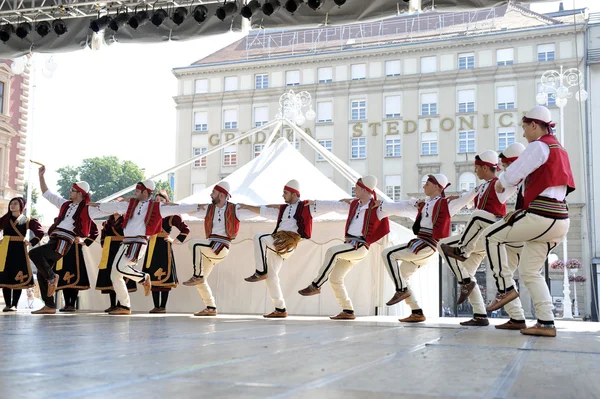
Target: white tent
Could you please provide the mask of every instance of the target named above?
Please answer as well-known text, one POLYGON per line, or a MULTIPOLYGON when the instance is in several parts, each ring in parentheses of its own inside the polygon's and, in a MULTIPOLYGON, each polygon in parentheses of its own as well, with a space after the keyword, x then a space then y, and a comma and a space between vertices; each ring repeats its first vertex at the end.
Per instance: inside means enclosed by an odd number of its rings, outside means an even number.
MULTIPOLYGON (((282 138, 264 150, 261 155, 226 178, 232 188, 232 201, 252 204, 281 203, 282 186, 292 178, 299 180, 303 198, 334 200, 348 197, 347 193, 333 183, 298 152, 287 140, 282 138)), ((312 239, 301 241, 296 253, 285 262, 280 275, 289 313, 296 315, 330 315, 339 312, 339 306, 328 284, 324 286, 321 294, 313 297, 301 297, 297 292, 311 282, 322 262, 327 249, 342 242, 346 215, 330 213, 315 220, 312 239)), ((264 283, 247 283, 243 279, 255 271, 252 238, 258 232, 272 232, 276 223, 257 217, 242 223, 238 237, 233 243, 229 256, 214 269, 209 279, 220 313, 266 313, 273 308, 264 283)), ((413 237, 412 232, 396 223, 391 223, 392 234, 371 247, 368 258, 356 265, 346 278, 346 284, 358 315, 392 314, 405 315, 409 313, 408 307, 403 304, 388 308, 384 304, 394 293, 393 285, 384 268, 380 253, 388 245, 405 242, 413 237)), ((438 316, 438 269, 435 263, 415 275, 414 283, 426 315, 438 316)), ((191 312, 201 310, 204 306, 195 288, 180 286, 172 291, 168 305, 169 312, 191 312)), ((186 245, 175 245, 174 250, 179 280, 183 281, 192 275, 191 253, 186 245)), ((81 295, 81 308, 99 310, 107 306, 107 300, 97 292, 91 290, 81 295)), ((132 310, 152 309, 151 299, 144 297, 141 291, 132 295, 132 310)), ((93 245, 88 252, 90 277, 95 278, 100 251, 99 245, 93 245)), ((193 216, 186 219, 191 229, 190 237, 204 237, 203 221, 193 216)), ((211 187, 178 202, 184 203, 208 203, 211 187)))

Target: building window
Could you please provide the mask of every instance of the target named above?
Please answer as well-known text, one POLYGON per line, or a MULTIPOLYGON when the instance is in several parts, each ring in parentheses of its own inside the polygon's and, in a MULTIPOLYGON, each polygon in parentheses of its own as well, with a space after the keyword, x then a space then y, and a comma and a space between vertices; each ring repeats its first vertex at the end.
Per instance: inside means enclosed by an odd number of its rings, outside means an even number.
POLYGON ((254 127, 257 127, 265 125, 268 121, 268 106, 263 106, 259 107, 255 107, 254 110, 254 127))
POLYGON ((208 79, 198 79, 196 80, 195 81, 195 93, 198 94, 203 94, 208 92, 208 79))
POLYGON ((460 113, 475 112, 475 90, 458 90, 458 112, 460 113))
POLYGON ((429 93, 427 94, 421 94, 421 115, 437 115, 438 111, 437 110, 437 93, 429 93))
POLYGON ((515 132, 514 128, 499 128, 498 131, 498 151, 502 151, 506 149, 507 147, 515 142, 515 132))
POLYGON ((300 71, 287 71, 286 74, 286 86, 296 86, 300 85, 300 71))
POLYGON ((538 45, 537 48, 538 58, 538 62, 554 61, 555 59, 555 45, 553 42, 552 44, 548 44, 538 45))
MULTIPOLYGON (((326 140, 318 140, 318 143, 323 147, 330 152, 332 152, 332 140, 328 139, 324 139, 326 140)), ((325 161, 325 158, 319 153, 317 153, 316 161, 325 161)))
POLYGON ((401 96, 385 96, 385 118, 400 118, 401 114, 401 96))
POLYGON ((254 153, 253 157, 255 158, 259 156, 263 150, 264 148, 264 144, 254 144, 254 153))
POLYGON ((391 139, 386 139, 385 150, 385 157, 400 157, 401 155, 401 139, 399 138, 395 138, 391 139))
POLYGON ((421 133, 421 155, 438 155, 438 134, 434 132, 430 132, 428 133, 421 133))
POLYGON ((233 166, 237 165, 237 150, 236 146, 228 146, 230 147, 225 147, 223 151, 223 166, 233 166))
POLYGON ((255 89, 264 89, 268 88, 269 81, 268 77, 270 76, 267 74, 258 74, 256 75, 255 76, 255 89))
POLYGON ((318 83, 331 83, 333 78, 333 71, 332 67, 321 67, 323 68, 318 68, 318 83))
POLYGON ((354 80, 361 80, 366 79, 366 64, 357 64, 355 65, 351 65, 351 79, 354 80))
POLYGON ((544 92, 543 86, 540 84, 537 85, 538 89, 538 93, 544 93, 546 96, 546 106, 556 106, 556 93, 550 92, 544 92))
POLYGON ((224 116, 224 128, 225 130, 232 129, 237 129, 237 110, 224 110, 223 114, 224 116))
POLYGON ((237 76, 234 76, 230 77, 225 77, 225 81, 224 85, 225 87, 225 91, 236 91, 238 88, 238 78, 237 76))
POLYGON ((421 61, 421 73, 431 73, 436 72, 437 68, 437 61, 436 56, 433 56, 429 57, 422 57, 420 61, 421 61))
POLYGON ((366 120, 366 100, 353 100, 351 103, 351 120, 366 120))
POLYGON ((512 48, 508 48, 506 49, 499 49, 498 48, 496 58, 497 56, 497 65, 500 66, 513 65, 514 61, 514 49, 512 48))
POLYGON ((475 153, 475 131, 460 131, 459 134, 459 140, 458 153, 475 153))
POLYGON ((398 175, 385 176, 385 181, 386 195, 394 201, 400 201, 401 195, 401 177, 402 176, 398 175))
POLYGON ((352 186, 350 191, 352 199, 353 198, 357 197, 356 196, 356 189, 355 191, 356 187, 354 186, 352 186))
POLYGON ((366 157, 366 138, 362 137, 357 137, 359 138, 352 138, 351 141, 351 159, 365 159, 366 157))
POLYGON ((462 191, 469 191, 473 190, 476 186, 476 177, 473 173, 469 172, 465 172, 460 175, 459 180, 459 190, 462 191))
POLYGON ((204 111, 200 111, 202 112, 195 112, 194 115, 194 130, 197 131, 208 131, 207 123, 208 121, 208 112, 204 111))
MULTIPOLYGON (((206 167, 206 157, 194 161, 193 167, 196 168, 201 168, 206 167)), ((205 147, 194 147, 192 156, 197 156, 207 152, 207 148, 205 147)))
POLYGON ((399 60, 394 60, 392 61, 386 61, 385 64, 385 72, 387 77, 400 76, 401 72, 401 61, 399 60))
POLYGON ((474 69, 474 53, 465 53, 463 54, 459 54, 458 57, 458 70, 474 69))
POLYGON ((320 123, 327 123, 332 122, 332 116, 333 104, 330 100, 326 102, 318 102, 317 105, 317 122, 320 123))
POLYGON ((498 110, 515 109, 515 86, 502 86, 497 88, 497 106, 498 110))

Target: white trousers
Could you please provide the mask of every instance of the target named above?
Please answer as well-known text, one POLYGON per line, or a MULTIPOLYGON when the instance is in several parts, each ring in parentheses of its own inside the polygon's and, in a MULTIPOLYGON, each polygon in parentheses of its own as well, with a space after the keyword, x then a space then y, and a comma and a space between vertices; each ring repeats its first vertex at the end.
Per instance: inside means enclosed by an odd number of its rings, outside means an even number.
POLYGON ((259 233, 254 236, 254 248, 256 269, 259 273, 267 275, 266 283, 268 291, 275 308, 282 309, 286 308, 286 305, 279 278, 279 273, 282 267, 284 260, 289 258, 296 250, 280 255, 277 253, 274 246, 274 239, 271 233, 259 233))
POLYGON ((495 215, 483 210, 475 210, 470 217, 466 228, 459 238, 456 246, 460 248, 465 256, 465 257, 469 257, 472 252, 477 250, 481 250, 485 251, 485 242, 482 244, 478 244, 478 241, 485 229, 499 220, 495 215))
POLYGON ((125 253, 128 248, 128 244, 122 243, 114 259, 111 271, 111 278, 116 297, 122 306, 130 307, 130 298, 124 277, 128 278, 140 283, 145 279, 145 273, 135 268, 139 259, 143 260, 146 251, 147 245, 141 243, 141 248, 137 259, 133 261, 126 257, 125 253))
POLYGON ((544 277, 542 273, 543 266, 550 251, 563 241, 568 231, 570 223, 570 219, 555 220, 530 213, 524 212, 514 218, 512 226, 503 220, 492 225, 484 232, 486 240, 486 250, 499 292, 504 292, 514 287, 514 282, 506 251, 501 249, 507 245, 524 244, 520 257, 519 272, 521 279, 525 284, 532 298, 538 320, 542 322, 550 322, 554 320, 552 298, 544 277))
POLYGON ((357 248, 349 244, 341 244, 329 248, 326 253, 324 262, 318 272, 316 277, 312 282, 319 288, 329 279, 331 286, 338 301, 343 310, 354 310, 353 306, 344 284, 344 278, 354 265, 364 259, 368 253, 368 248, 362 245, 357 248))
POLYGON ((388 273, 394 282, 397 290, 401 290, 408 289, 411 294, 405 301, 412 310, 420 309, 416 296, 409 281, 410 277, 422 266, 428 263, 430 258, 437 252, 429 247, 423 247, 416 255, 408 244, 402 244, 400 245, 386 248, 382 253, 384 264, 388 273))
POLYGON ((216 308, 215 300, 210 287, 208 284, 208 278, 215 265, 217 264, 227 257, 229 250, 224 248, 217 254, 214 253, 210 244, 210 240, 204 239, 194 239, 189 241, 188 245, 193 255, 194 276, 199 277, 203 277, 205 281, 195 286, 204 303, 208 307, 216 308))

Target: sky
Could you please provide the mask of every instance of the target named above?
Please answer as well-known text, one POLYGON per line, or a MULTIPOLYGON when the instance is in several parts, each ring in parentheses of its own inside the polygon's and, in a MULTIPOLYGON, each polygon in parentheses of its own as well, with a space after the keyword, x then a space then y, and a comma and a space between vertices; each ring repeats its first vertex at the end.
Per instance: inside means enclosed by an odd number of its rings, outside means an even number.
MULTIPOLYGON (((151 44, 113 44, 98 51, 86 50, 51 55, 58 66, 52 77, 48 79, 42 75, 43 66, 49 55, 35 54, 35 73, 30 125, 28 141, 27 158, 44 163, 47 167, 46 180, 51 190, 56 190, 58 177, 56 170, 65 166, 79 166, 84 158, 113 155, 122 160, 131 160, 144 169, 147 177, 175 165, 176 110, 173 98, 177 90, 177 81, 172 72, 173 68, 186 66, 243 37, 242 33, 230 33, 223 35, 188 41, 151 44)), ((568 0, 563 2, 565 9, 589 7, 591 11, 600 12, 600 0, 568 0)), ((58 211, 44 199, 39 199, 37 206, 38 211, 45 216, 41 222, 50 223, 58 211)), ((558 11, 560 1, 532 5, 532 10, 540 13, 558 11)), ((32 169, 32 186, 38 187, 37 166, 32 169)), ((26 179, 30 169, 26 165, 26 179)))

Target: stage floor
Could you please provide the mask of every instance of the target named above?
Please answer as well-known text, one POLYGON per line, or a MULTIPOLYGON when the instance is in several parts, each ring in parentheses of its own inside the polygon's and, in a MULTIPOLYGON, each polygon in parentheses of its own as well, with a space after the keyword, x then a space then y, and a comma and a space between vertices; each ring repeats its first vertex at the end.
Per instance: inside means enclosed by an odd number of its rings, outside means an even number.
MULTIPOLYGON (((558 322, 557 338, 527 337, 516 331, 500 331, 493 327, 465 328, 457 323, 465 319, 446 318, 432 319, 417 325, 401 324, 392 317, 362 317, 352 321, 333 321, 320 317, 290 317, 284 320, 267 320, 257 316, 239 315, 221 315, 215 318, 200 318, 185 314, 113 316, 96 313, 63 314, 40 316, 20 313, 0 315, 0 398, 213 398, 441 398, 600 398, 600 323, 558 322)), ((506 320, 491 319, 492 324, 500 324, 506 320)))

